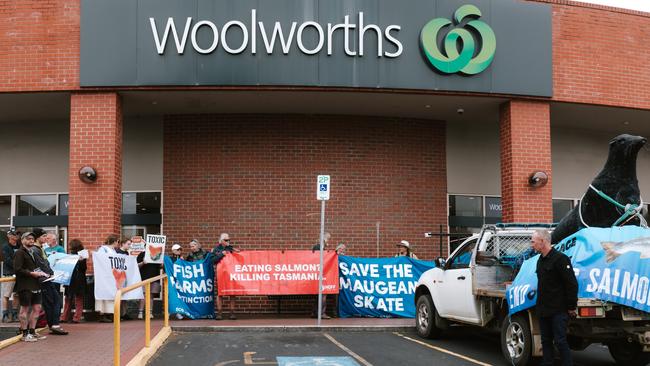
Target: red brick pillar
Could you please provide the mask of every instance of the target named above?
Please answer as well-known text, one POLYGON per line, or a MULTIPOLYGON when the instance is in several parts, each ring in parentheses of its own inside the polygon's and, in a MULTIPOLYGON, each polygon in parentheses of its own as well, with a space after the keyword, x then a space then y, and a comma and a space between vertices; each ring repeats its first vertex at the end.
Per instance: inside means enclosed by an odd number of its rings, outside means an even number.
POLYGON ((550 106, 548 102, 512 100, 501 105, 500 110, 500 146, 501 168, 502 214, 503 222, 542 222, 549 223, 553 221, 552 208, 552 175, 550 131, 550 106), (536 171, 542 171, 547 173, 549 178, 548 182, 544 187, 534 188, 528 184, 529 176, 536 171))
POLYGON ((122 175, 122 111, 120 98, 117 93, 79 93, 71 95, 69 182, 69 210, 68 239, 81 239, 85 246, 90 249, 95 248, 103 242, 108 234, 120 234, 122 175), (90 184, 82 182, 78 176, 79 170, 85 166, 93 167, 97 173, 97 180, 90 184))

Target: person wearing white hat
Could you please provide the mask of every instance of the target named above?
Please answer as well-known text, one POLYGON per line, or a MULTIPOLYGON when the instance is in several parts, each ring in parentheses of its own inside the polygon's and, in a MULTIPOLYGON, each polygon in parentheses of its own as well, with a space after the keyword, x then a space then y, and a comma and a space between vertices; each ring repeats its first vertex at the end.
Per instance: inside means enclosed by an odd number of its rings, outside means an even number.
POLYGON ((180 244, 176 243, 171 246, 172 253, 170 256, 171 259, 174 264, 177 260, 182 258, 182 248, 180 244))
POLYGON ((407 240, 402 240, 396 245, 398 250, 396 257, 402 256, 406 256, 414 259, 418 259, 416 255, 411 251, 410 244, 407 240))

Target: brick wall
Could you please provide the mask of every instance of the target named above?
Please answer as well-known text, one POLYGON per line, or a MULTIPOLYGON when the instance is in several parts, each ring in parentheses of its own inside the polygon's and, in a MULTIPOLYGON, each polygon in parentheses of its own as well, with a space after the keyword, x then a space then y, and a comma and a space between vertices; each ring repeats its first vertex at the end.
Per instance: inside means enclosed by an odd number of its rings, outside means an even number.
MULTIPOLYGON (((120 97, 114 93, 88 93, 84 94, 73 94, 71 98, 70 139, 69 204, 68 239, 80 238, 88 249, 95 248, 104 241, 108 234, 120 234, 122 167, 122 111, 120 97), (92 166, 97 171, 98 180, 91 184, 82 183, 78 177, 78 170, 84 166, 92 166)), ((93 269, 89 268, 89 274, 93 269)))
POLYGON ((513 100, 500 106, 500 137, 501 183, 503 222, 552 222, 552 177, 550 131, 550 108, 549 103, 517 100, 513 100), (528 183, 528 177, 534 171, 545 171, 549 177, 548 184, 540 188, 532 188, 528 183))
POLYGON ((30 91, 79 89, 80 13, 80 0, 9 0, 0 2, 0 91, 30 91))
MULTIPOLYGON (((210 247, 214 246, 221 232, 229 232, 232 238, 241 248, 253 250, 308 249, 318 241, 320 226, 320 202, 316 200, 316 175, 329 174, 332 178, 331 199, 326 206, 326 229, 332 233, 331 245, 342 241, 349 244, 348 255, 373 257, 377 255, 376 230, 379 221, 380 237, 379 256, 392 256, 395 252, 395 243, 402 239, 410 240, 419 258, 431 259, 439 254, 437 239, 425 239, 423 233, 447 224, 446 199, 445 134, 444 124, 440 122, 357 117, 283 116, 167 116, 164 123, 163 229, 171 242, 180 241, 187 252, 187 242, 192 238, 197 238, 210 247)), ((257 312, 274 312, 276 302, 268 298, 238 298, 238 308, 248 308, 257 312)), ((283 309, 306 309, 304 300, 283 301, 283 309)))

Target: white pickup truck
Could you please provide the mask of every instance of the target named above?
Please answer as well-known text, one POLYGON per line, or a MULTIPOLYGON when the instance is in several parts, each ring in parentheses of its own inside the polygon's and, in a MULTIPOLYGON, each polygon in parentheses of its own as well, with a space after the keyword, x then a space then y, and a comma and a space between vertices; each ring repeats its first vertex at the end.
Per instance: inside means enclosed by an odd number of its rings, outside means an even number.
MULTIPOLYGON (((416 308, 416 327, 419 335, 428 338, 440 337, 449 326, 455 323, 470 324, 500 333, 502 352, 508 363, 515 366, 525 366, 534 358, 542 355, 540 334, 534 308, 508 316, 508 303, 505 297, 506 286, 514 279, 522 253, 530 248, 530 241, 533 231, 541 227, 549 229, 547 225, 519 224, 485 225, 480 233, 467 238, 447 259, 436 258, 437 267, 424 273, 417 283, 415 296, 416 308)), ((599 300, 580 298, 578 302, 578 317, 570 321, 568 328, 568 341, 573 350, 582 350, 592 343, 602 343, 608 346, 610 353, 618 365, 635 366, 644 366, 650 363, 650 314, 624 306, 599 300)))

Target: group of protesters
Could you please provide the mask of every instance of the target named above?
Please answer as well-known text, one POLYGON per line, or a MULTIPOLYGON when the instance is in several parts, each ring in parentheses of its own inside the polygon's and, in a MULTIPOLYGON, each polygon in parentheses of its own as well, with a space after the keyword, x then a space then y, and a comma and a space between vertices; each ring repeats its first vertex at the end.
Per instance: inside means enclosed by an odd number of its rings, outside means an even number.
MULTIPOLYGON (((70 284, 65 287, 65 305, 63 306, 59 284, 52 281, 54 273, 48 257, 55 253, 66 253, 55 234, 35 227, 31 232, 22 233, 11 230, 7 233, 7 242, 2 249, 5 276, 16 276, 16 282, 2 282, 2 322, 20 322, 20 331, 25 342, 32 342, 47 337, 34 332, 40 315, 46 321, 51 334, 60 335, 69 334, 61 327, 60 322, 80 323, 82 316, 86 289, 87 253, 83 257, 84 245, 79 239, 72 239, 68 244, 69 254, 80 255, 71 276, 70 284), (75 310, 72 315, 73 305, 75 310)), ((180 243, 174 243, 171 248, 170 259, 174 262, 180 259, 191 262, 209 259, 215 267, 227 254, 241 251, 231 241, 229 233, 221 233, 217 244, 214 248, 205 250, 198 239, 193 239, 188 243, 189 251, 184 257, 180 243)), ((121 239, 116 235, 109 235, 98 251, 113 254, 129 254, 132 243, 131 239, 121 239)), ((142 281, 160 275, 162 265, 144 262, 144 251, 137 255, 137 261, 142 281)), ((99 322, 112 322, 114 305, 112 300, 95 300, 95 309, 100 315, 99 322)), ((397 256, 406 256, 417 259, 411 249, 408 241, 403 240, 397 244, 397 256)), ((222 296, 216 296, 217 309, 215 320, 223 320, 223 303, 222 296)), ((235 296, 228 296, 229 319, 235 320, 235 296)), ((143 314, 145 300, 140 300, 138 308, 138 320, 146 316, 153 317, 153 314, 143 314)), ((157 296, 161 291, 160 282, 152 282, 151 293, 157 296)), ((329 318, 326 313, 326 296, 322 296, 321 318, 329 318)), ((347 247, 341 242, 335 250, 338 255, 345 255, 347 247)), ((325 232, 323 249, 327 249, 331 234, 325 232)), ((129 306, 123 306, 122 319, 130 319, 126 311, 129 306)), ((318 305, 316 301, 311 315, 315 317, 318 305)), ((320 243, 312 247, 313 252, 320 249, 320 243)), ((176 318, 183 319, 179 313, 176 318)))

